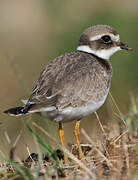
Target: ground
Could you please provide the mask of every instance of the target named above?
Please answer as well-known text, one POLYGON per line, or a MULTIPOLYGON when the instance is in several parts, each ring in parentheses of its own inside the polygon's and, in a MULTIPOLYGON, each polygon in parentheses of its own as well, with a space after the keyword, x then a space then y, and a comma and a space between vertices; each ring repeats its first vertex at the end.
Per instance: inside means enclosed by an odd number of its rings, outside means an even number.
POLYGON ((55 179, 71 180, 75 179, 79 180, 84 179, 88 180, 93 179, 103 179, 101 180, 107 179, 114 180, 118 179, 128 180, 137 179, 138 177, 137 166, 138 168, 138 156, 137 152, 138 146, 138 134, 134 132, 129 132, 128 130, 120 132, 120 135, 110 138, 110 131, 104 131, 103 134, 102 140, 97 142, 93 142, 91 138, 90 138, 82 128, 82 133, 90 144, 83 144, 81 145, 84 156, 83 156, 82 160, 78 160, 78 150, 76 145, 70 145, 71 151, 65 150, 69 160, 65 165, 63 157, 63 153, 60 149, 54 150, 50 147, 45 145, 43 140, 38 136, 34 133, 30 127, 28 127, 32 134, 35 138, 37 142, 39 141, 40 146, 46 148, 45 153, 41 154, 31 153, 30 156, 20 162, 13 162, 14 156, 14 147, 10 153, 10 160, 6 160, 7 163, 1 164, 0 171, 0 179, 3 180, 9 179, 10 180, 23 180, 46 179, 50 180, 55 179))

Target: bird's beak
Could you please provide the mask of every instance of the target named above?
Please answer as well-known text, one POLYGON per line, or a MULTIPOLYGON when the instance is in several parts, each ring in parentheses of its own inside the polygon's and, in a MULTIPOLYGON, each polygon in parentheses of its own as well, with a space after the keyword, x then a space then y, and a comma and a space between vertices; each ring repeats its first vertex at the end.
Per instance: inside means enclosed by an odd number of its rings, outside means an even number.
POLYGON ((119 42, 118 45, 121 49, 128 50, 132 50, 132 48, 125 44, 121 42, 119 42))

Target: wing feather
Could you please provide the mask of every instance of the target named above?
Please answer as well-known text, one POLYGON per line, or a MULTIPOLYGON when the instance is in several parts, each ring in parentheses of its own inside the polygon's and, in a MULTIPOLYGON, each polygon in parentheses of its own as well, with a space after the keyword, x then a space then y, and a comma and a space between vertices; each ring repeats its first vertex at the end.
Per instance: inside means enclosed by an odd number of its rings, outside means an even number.
MULTIPOLYGON (((40 103, 48 102, 49 101, 49 105, 51 105, 51 101, 48 98, 56 96, 56 97, 53 102, 52 100, 52 105, 56 106, 57 108, 61 109, 68 106, 78 107, 79 106, 84 105, 89 101, 93 99, 93 101, 96 101, 106 94, 107 86, 109 86, 110 82, 109 81, 109 77, 111 74, 111 68, 105 72, 104 68, 105 68, 103 64, 99 61, 96 60, 94 56, 81 52, 76 52, 78 51, 69 54, 66 54, 55 59, 48 65, 45 68, 40 75, 40 76, 33 90, 33 94, 32 98, 36 99, 40 103)), ((110 63, 109 66, 110 67, 110 63)))

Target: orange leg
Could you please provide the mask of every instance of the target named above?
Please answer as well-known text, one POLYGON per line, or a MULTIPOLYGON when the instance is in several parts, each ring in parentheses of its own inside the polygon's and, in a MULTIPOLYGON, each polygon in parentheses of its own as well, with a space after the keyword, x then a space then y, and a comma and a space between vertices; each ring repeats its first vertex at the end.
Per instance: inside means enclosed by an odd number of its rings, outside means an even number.
POLYGON ((80 159, 82 159, 83 155, 80 143, 80 138, 79 131, 79 127, 80 121, 76 121, 76 123, 74 129, 74 133, 78 147, 79 152, 78 157, 80 159))
MULTIPOLYGON (((63 148, 65 148, 64 137, 64 131, 62 125, 62 123, 59 123, 59 127, 58 132, 61 144, 63 148)), ((67 157, 65 153, 66 152, 62 152, 64 153, 64 160, 66 164, 68 161, 67 157)))

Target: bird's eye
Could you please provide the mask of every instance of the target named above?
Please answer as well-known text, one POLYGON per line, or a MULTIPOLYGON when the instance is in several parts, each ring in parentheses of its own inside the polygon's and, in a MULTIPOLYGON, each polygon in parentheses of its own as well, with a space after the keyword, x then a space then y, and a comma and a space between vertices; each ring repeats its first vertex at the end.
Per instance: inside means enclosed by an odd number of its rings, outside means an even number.
POLYGON ((107 43, 111 43, 111 39, 109 35, 105 35, 100 38, 102 39, 104 43, 109 44, 107 43))

